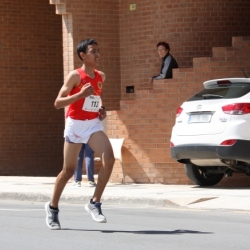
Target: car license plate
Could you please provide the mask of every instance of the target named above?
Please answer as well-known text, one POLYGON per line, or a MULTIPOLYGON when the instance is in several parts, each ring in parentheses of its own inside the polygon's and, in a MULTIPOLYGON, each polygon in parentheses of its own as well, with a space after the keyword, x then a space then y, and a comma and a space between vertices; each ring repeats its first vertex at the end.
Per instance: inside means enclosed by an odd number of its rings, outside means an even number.
POLYGON ((213 114, 207 113, 205 114, 190 114, 188 121, 188 123, 209 123, 211 121, 212 115, 213 114))

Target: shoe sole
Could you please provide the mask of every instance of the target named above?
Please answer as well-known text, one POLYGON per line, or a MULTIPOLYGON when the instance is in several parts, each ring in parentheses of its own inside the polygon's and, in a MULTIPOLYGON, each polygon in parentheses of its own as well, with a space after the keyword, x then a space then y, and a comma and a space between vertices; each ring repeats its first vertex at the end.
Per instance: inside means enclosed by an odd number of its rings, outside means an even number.
POLYGON ((46 218, 46 223, 48 227, 52 230, 60 230, 61 228, 62 227, 57 228, 51 227, 49 224, 48 219, 49 215, 47 211, 49 207, 50 202, 48 202, 45 204, 46 218))
POLYGON ((95 221, 99 223, 106 223, 107 222, 106 218, 101 220, 97 220, 94 216, 94 215, 90 209, 88 208, 88 204, 85 205, 85 210, 89 213, 90 213, 94 221, 95 221))

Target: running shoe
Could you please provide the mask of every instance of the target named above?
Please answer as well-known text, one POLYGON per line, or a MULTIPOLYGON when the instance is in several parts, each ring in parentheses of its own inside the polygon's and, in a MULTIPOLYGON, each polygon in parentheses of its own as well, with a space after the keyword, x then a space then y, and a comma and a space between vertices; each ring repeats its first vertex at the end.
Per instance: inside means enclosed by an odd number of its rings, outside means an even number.
POLYGON ((102 213, 101 207, 101 203, 97 202, 96 202, 93 204, 90 203, 90 200, 85 206, 85 210, 90 213, 93 219, 94 220, 100 223, 105 223, 107 222, 106 218, 102 213))
POLYGON ((50 202, 48 202, 45 204, 46 218, 46 223, 49 228, 53 230, 60 230, 61 228, 58 216, 59 210, 59 209, 57 210, 51 209, 49 205, 50 205, 50 202))

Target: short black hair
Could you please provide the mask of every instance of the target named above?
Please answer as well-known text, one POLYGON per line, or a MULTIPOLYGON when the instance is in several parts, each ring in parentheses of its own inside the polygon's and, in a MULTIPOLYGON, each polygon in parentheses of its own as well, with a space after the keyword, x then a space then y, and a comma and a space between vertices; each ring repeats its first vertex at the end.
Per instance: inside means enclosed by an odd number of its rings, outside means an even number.
POLYGON ((88 45, 92 45, 93 44, 98 45, 96 41, 97 40, 91 39, 86 39, 84 40, 83 40, 80 42, 79 43, 77 46, 77 52, 78 56, 80 59, 81 61, 82 59, 80 55, 81 52, 86 53, 88 45))
POLYGON ((156 47, 158 48, 160 46, 164 46, 166 50, 169 50, 170 52, 170 47, 168 43, 164 41, 159 41, 161 42, 158 42, 156 47))

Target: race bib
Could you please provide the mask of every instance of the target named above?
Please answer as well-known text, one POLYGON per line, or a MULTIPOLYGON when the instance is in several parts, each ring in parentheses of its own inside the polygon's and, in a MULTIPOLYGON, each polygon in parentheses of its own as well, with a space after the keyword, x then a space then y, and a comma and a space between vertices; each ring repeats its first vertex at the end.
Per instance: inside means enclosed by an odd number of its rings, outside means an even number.
POLYGON ((87 97, 86 97, 83 105, 82 110, 90 112, 99 112, 101 101, 101 100, 100 96, 91 95, 87 97))

